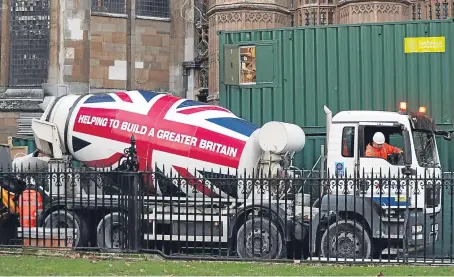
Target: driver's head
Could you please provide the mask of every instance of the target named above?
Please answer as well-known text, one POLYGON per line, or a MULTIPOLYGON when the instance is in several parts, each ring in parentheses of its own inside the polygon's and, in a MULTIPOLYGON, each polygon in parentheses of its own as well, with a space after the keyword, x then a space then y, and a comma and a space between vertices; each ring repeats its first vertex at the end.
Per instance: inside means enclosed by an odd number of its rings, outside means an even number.
POLYGON ((373 146, 377 148, 379 148, 383 146, 385 142, 385 137, 383 133, 381 132, 376 132, 373 137, 373 146))

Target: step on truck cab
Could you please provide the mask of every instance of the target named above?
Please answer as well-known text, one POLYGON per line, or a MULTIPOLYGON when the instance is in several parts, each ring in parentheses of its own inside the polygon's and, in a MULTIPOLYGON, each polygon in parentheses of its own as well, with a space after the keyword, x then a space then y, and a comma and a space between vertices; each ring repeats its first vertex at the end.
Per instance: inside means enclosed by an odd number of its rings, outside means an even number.
POLYGON ((323 177, 328 178, 325 184, 326 191, 315 205, 320 215, 313 217, 311 224, 311 252, 320 254, 324 257, 371 258, 378 255, 399 254, 406 248, 411 251, 438 240, 438 225, 442 203, 441 195, 442 183, 442 171, 435 136, 443 136, 447 141, 451 139, 450 133, 438 130, 433 119, 424 113, 424 106, 417 112, 407 112, 406 102, 401 102, 399 112, 375 111, 341 111, 332 118, 332 112, 325 106, 327 121, 326 152, 326 170, 323 177), (377 157, 366 151, 368 144, 372 146, 373 138, 377 132, 382 133, 387 144, 400 149, 385 157, 377 157))

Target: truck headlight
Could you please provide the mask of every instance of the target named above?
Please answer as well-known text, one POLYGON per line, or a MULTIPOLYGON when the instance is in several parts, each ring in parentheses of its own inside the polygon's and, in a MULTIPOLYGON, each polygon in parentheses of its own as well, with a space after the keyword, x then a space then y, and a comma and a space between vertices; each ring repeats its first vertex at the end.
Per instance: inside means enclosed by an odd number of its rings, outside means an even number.
POLYGON ((423 226, 419 225, 415 225, 417 226, 412 226, 412 233, 421 233, 423 229, 423 226))

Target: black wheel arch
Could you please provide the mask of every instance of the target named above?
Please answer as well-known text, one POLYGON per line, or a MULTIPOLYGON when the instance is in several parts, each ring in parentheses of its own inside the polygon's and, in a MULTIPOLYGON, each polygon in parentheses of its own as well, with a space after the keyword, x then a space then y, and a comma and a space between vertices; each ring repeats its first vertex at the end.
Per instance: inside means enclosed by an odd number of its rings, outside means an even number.
POLYGON ((58 207, 57 205, 51 212, 50 210, 44 218, 43 216, 43 223, 39 226, 54 228, 53 223, 57 222, 60 220, 74 220, 74 224, 73 228, 78 228, 79 236, 76 243, 74 240, 74 248, 81 247, 86 247, 89 240, 89 232, 87 223, 85 218, 84 218, 75 210, 71 210, 67 209, 63 206, 58 207), (54 215, 54 217, 51 216, 54 215), (56 221, 53 220, 56 219, 56 221))
MULTIPOLYGON (((320 255, 323 257, 330 257, 325 253, 330 252, 330 242, 329 244, 330 239, 329 234, 333 235, 334 230, 337 230, 337 228, 346 228, 352 232, 355 233, 362 230, 363 237, 362 238, 362 243, 361 245, 363 253, 360 252, 359 255, 363 254, 366 256, 359 256, 367 259, 373 257, 373 240, 369 229, 364 221, 357 221, 354 214, 346 215, 349 218, 342 219, 331 223, 328 228, 331 232, 330 234, 326 229, 321 236, 319 247, 320 255)), ((358 234, 358 239, 362 235, 358 234)), ((337 236, 336 232, 333 236, 337 236)))
MULTIPOLYGON (((58 210, 62 210, 67 209, 63 204, 57 204, 51 205, 53 204, 49 204, 45 206, 44 205, 42 212, 39 213, 37 217, 37 226, 43 226, 46 218, 52 213, 58 210)), ((68 211, 71 211, 69 208, 68 211)))
POLYGON ((344 219, 350 219, 364 224, 364 228, 368 231, 371 238, 376 237, 375 231, 380 229, 380 219, 382 215, 382 211, 380 206, 370 198, 366 197, 360 197, 352 195, 343 195, 339 198, 334 195, 329 196, 325 195, 320 198, 320 215, 318 215, 312 219, 312 226, 309 235, 311 239, 310 244, 310 253, 316 254, 320 253, 320 243, 324 232, 333 222, 344 219), (337 207, 338 211, 334 211, 337 207))
POLYGON ((90 216, 94 216, 94 220, 98 221, 103 218, 108 214, 117 212, 122 213, 127 213, 127 210, 124 208, 112 206, 113 207, 99 205, 98 207, 85 207, 78 205, 70 204, 72 205, 65 205, 64 201, 48 201, 48 203, 44 205, 43 210, 37 217, 37 226, 42 226, 44 223, 46 217, 55 211, 60 210, 66 210, 77 214, 78 216, 87 221, 83 213, 86 213, 90 214, 90 216), (95 210, 95 214, 91 213, 95 210))

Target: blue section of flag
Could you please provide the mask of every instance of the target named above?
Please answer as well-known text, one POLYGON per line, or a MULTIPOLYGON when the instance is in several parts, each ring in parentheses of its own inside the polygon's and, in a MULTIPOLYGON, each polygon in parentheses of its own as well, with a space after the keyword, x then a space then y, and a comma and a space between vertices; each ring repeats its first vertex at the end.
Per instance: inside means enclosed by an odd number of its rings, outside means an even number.
POLYGON ((114 98, 111 96, 107 94, 103 94, 99 95, 94 95, 89 97, 85 102, 86 104, 91 103, 98 103, 111 102, 115 102, 114 98))
POLYGON ((148 102, 156 96, 160 94, 161 94, 163 93, 159 93, 152 91, 138 90, 138 91, 144 98, 147 102, 148 102))
POLYGON ((251 123, 239 118, 233 118, 227 117, 225 118, 213 118, 207 119, 208 121, 218 125, 225 128, 236 132, 246 136, 249 136, 258 128, 251 123))
POLYGON ((401 198, 400 201, 398 197, 385 197, 381 196, 383 197, 373 197, 373 199, 376 203, 381 204, 382 208, 383 206, 387 207, 391 206, 400 207, 406 207, 406 203, 409 207, 411 204, 411 199, 410 199, 407 201, 405 201, 405 198, 401 198))
POLYGON ((207 103, 200 102, 192 100, 185 100, 187 101, 183 101, 177 108, 177 109, 187 107, 196 106, 207 105, 207 103))

